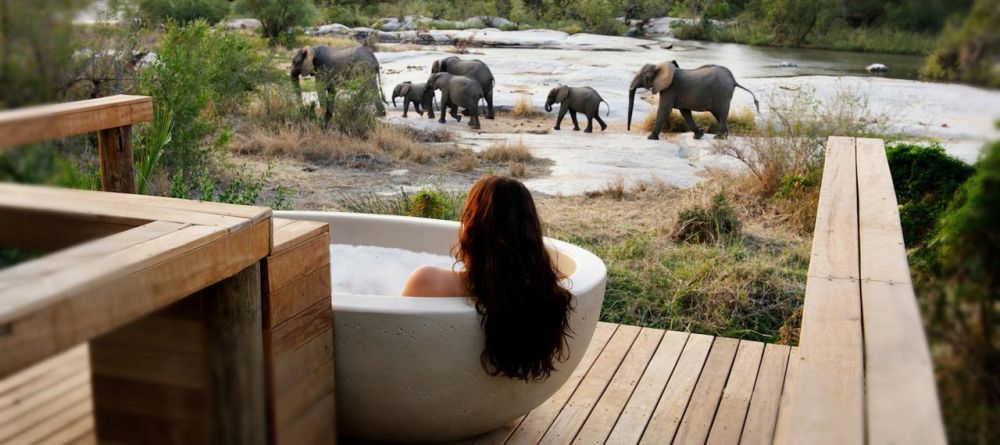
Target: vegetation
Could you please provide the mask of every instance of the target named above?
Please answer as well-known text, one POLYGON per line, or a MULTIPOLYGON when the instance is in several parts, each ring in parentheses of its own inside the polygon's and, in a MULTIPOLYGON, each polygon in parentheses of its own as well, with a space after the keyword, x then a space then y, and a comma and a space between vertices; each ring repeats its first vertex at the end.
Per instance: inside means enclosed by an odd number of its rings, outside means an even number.
POLYGON ((727 201, 724 193, 720 192, 713 197, 709 207, 697 206, 681 210, 678 215, 678 221, 673 236, 679 242, 712 243, 724 242, 739 236, 742 225, 733 208, 727 201))
POLYGON ((932 348, 949 439, 954 443, 995 443, 1000 441, 1000 367, 1000 332, 997 328, 1000 317, 1000 269, 996 260, 1000 255, 1000 241, 997 230, 1000 224, 1000 143, 994 143, 984 149, 984 157, 975 165, 975 173, 958 190, 938 220, 928 242, 911 250, 910 257, 915 287, 922 303, 932 348))
POLYGON ((290 42, 295 40, 291 33, 295 28, 312 25, 317 12, 312 0, 240 0, 237 4, 237 10, 248 14, 261 21, 263 36, 274 41, 290 42))
MULTIPOLYGON (((754 113, 751 109, 744 108, 730 113, 728 122, 730 134, 739 135, 751 132, 757 128, 754 113)), ((696 125, 704 131, 714 134, 718 133, 720 127, 718 122, 710 112, 694 112, 692 115, 696 125)), ((682 133, 691 131, 681 114, 679 110, 673 109, 662 132, 673 133, 682 133)), ((650 132, 655 124, 656 113, 652 112, 642 121, 637 124, 637 129, 650 132)))
POLYGON ((1000 88, 1000 67, 996 66, 1000 58, 1000 0, 976 0, 971 9, 966 15, 960 25, 953 23, 946 27, 933 51, 927 60, 921 72, 925 78, 936 80, 962 81, 1000 88))
POLYGON ((230 6, 228 0, 137 0, 137 4, 143 16, 155 22, 166 22, 171 20, 182 23, 192 22, 202 20, 212 24, 219 22, 229 13, 230 6))
POLYGON ((410 193, 401 189, 399 194, 385 196, 373 193, 366 193, 344 196, 340 205, 350 212, 411 216, 449 220, 458 220, 461 214, 466 196, 466 192, 453 192, 445 190, 439 185, 422 188, 415 193, 410 193))

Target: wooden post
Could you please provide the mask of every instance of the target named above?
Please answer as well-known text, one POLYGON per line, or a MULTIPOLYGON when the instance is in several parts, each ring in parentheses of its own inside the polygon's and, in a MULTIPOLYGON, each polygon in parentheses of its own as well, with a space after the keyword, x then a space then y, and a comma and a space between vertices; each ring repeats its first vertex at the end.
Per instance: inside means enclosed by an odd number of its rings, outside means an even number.
POLYGON ((213 444, 233 444, 264 445, 267 441, 267 429, 265 405, 265 375, 262 327, 260 265, 256 264, 209 288, 203 299, 208 336, 207 359, 211 391, 210 399, 213 406, 210 438, 213 444))
POLYGON ((102 186, 103 191, 127 193, 136 193, 133 168, 133 150, 131 136, 131 124, 119 127, 100 130, 98 136, 102 186))

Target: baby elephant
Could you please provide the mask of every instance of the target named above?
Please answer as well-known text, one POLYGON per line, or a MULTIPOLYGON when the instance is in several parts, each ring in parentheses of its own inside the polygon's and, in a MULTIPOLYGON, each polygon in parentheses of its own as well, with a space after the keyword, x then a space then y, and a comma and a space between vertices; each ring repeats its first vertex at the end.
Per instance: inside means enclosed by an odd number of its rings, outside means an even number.
POLYGON ((423 96, 425 84, 423 83, 414 84, 408 81, 396 85, 393 91, 392 96, 393 107, 396 107, 396 97, 403 97, 404 108, 402 117, 407 117, 408 110, 411 103, 413 104, 415 110, 418 114, 423 115, 423 111, 421 107, 421 101, 423 96))
POLYGON ((461 116, 457 112, 460 106, 469 112, 470 118, 468 125, 475 129, 480 129, 479 112, 479 102, 485 97, 480 85, 476 80, 463 76, 458 76, 445 72, 431 74, 426 83, 423 94, 423 107, 428 113, 428 118, 434 118, 434 112, 431 104, 436 90, 442 90, 440 105, 441 114, 439 122, 446 123, 445 110, 448 109, 451 116, 460 122, 461 116))
POLYGON ((610 107, 592 87, 571 87, 563 85, 550 90, 545 106, 546 112, 552 112, 552 104, 559 103, 560 107, 555 130, 560 130, 560 124, 568 111, 574 125, 574 130, 580 130, 577 119, 577 111, 582 113, 587 117, 588 123, 584 133, 591 133, 593 120, 596 119, 601 126, 603 132, 608 125, 599 117, 599 107, 602 102, 608 105, 608 115, 610 111, 610 107))

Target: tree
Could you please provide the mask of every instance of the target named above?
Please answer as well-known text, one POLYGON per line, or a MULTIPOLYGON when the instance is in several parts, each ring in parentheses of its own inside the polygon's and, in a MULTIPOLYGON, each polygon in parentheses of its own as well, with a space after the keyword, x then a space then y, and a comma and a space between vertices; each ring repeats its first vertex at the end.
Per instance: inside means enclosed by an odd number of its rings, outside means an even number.
POLYGON ((197 20, 204 20, 210 23, 216 23, 223 19, 229 11, 229 4, 227 0, 140 0, 138 3, 141 13, 153 21, 162 22, 173 20, 183 23, 187 23, 197 20))
POLYGON ((316 15, 316 9, 311 0, 239 0, 238 9, 247 13, 260 20, 263 26, 262 32, 264 36, 274 41, 293 28, 311 25, 316 15))

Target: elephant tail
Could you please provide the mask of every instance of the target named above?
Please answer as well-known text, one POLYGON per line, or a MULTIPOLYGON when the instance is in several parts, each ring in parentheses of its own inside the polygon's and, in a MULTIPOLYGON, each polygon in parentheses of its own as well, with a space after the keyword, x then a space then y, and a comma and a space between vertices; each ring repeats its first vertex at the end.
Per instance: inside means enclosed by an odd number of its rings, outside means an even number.
MULTIPOLYGON (((609 116, 610 112, 610 104, 604 100, 602 98, 601 103, 605 104, 607 109, 606 116, 607 117, 609 116)), ((598 112, 599 114, 599 109, 598 112)))
POLYGON ((753 92, 750 90, 737 83, 736 82, 735 86, 746 91, 751 94, 753 98, 754 104, 758 114, 760 113, 759 104, 758 100, 753 92))

